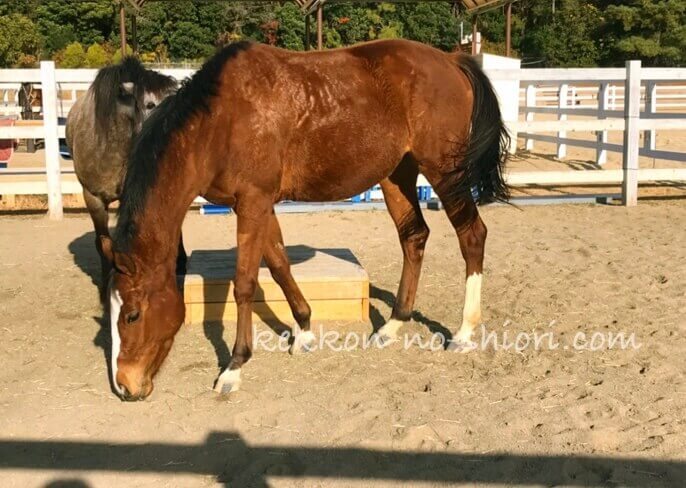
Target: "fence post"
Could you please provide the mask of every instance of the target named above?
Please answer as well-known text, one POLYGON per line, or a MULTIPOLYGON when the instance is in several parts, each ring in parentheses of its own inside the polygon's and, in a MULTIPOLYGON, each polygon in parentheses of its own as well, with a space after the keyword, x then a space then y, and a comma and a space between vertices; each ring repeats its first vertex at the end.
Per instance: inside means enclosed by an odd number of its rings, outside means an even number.
MULTIPOLYGON (((568 84, 561 84, 559 88, 558 95, 559 104, 558 105, 559 109, 568 109, 568 84)), ((566 157, 566 153, 567 145, 561 142, 558 142, 557 149, 557 158, 561 160, 566 157)), ((567 114, 560 113, 557 120, 562 121, 567 120, 567 114)), ((561 131, 557 133, 559 139, 566 138, 566 131, 561 131)))
MULTIPOLYGON (((657 112, 657 84, 652 81, 646 83, 645 100, 645 111, 647 115, 647 118, 650 118, 650 114, 657 112)), ((656 150, 656 135, 655 130, 645 130, 644 139, 645 148, 649 150, 656 150)))
POLYGON ((626 206, 637 206, 638 189, 639 136, 640 137, 639 127, 641 92, 641 60, 626 61, 626 74, 624 102, 625 106, 624 111, 625 122, 623 152, 623 168, 622 203, 626 206))
MULTIPOLYGON (((598 97, 597 95, 598 103, 598 119, 606 119, 605 111, 608 109, 609 97, 609 85, 606 81, 599 85, 598 97)), ((605 164, 607 160, 607 151, 604 147, 608 140, 608 135, 607 131, 603 130, 597 132, 597 141, 596 160, 597 164, 601 166, 605 164)))
MULTIPOLYGON (((536 85, 530 83, 526 87, 525 104, 527 108, 536 106, 536 85)), ((530 151, 534 149, 534 139, 527 138, 525 142, 525 149, 530 151)), ((526 121, 534 121, 534 111, 526 111, 526 121)))
POLYGON ((55 63, 51 61, 41 61, 40 66, 42 93, 44 135, 45 141, 45 155, 48 197, 48 215, 50 219, 59 220, 63 217, 59 147, 57 103, 57 90, 55 72, 55 63))

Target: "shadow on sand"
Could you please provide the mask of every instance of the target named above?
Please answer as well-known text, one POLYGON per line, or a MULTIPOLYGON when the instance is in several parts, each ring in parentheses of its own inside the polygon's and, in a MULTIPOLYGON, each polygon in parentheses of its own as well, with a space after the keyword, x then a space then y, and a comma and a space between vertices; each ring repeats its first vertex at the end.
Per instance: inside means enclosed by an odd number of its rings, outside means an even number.
POLYGON ((75 471, 120 473, 124 476, 131 473, 190 474, 213 477, 225 486, 267 487, 269 478, 328 478, 332 480, 370 481, 379 480, 406 482, 497 484, 528 486, 574 486, 679 487, 686 476, 686 463, 682 461, 639 458, 573 455, 530 455, 503 453, 482 454, 375 450, 360 448, 330 448, 272 445, 249 446, 238 434, 231 432, 211 432, 203 444, 126 443, 14 440, 0 440, 0 469, 68 471, 70 477, 47 484, 51 487, 88 486, 73 475, 75 471))

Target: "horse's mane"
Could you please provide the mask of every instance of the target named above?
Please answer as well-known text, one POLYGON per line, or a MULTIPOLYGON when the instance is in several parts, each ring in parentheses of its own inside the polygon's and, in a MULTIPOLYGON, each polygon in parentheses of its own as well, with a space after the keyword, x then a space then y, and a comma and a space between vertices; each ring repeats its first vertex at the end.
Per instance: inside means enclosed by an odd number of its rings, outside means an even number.
POLYGON ((219 86, 219 79, 227 62, 251 46, 250 42, 242 41, 227 46, 220 50, 212 57, 190 78, 184 81, 176 93, 168 97, 155 109, 144 123, 140 132, 134 140, 129 159, 118 212, 118 220, 115 236, 115 247, 124 253, 130 246, 131 240, 136 232, 135 217, 143 208, 150 189, 155 183, 159 169, 159 163, 174 133, 183 130, 188 120, 200 111, 209 112, 211 98, 217 94, 219 86))
POLYGON ((152 70, 147 70, 135 57, 126 57, 121 63, 103 68, 99 70, 91 87, 94 100, 96 123, 100 131, 105 133, 117 111, 117 104, 121 95, 122 83, 133 82, 137 94, 148 92, 161 93, 175 88, 176 80, 152 70))

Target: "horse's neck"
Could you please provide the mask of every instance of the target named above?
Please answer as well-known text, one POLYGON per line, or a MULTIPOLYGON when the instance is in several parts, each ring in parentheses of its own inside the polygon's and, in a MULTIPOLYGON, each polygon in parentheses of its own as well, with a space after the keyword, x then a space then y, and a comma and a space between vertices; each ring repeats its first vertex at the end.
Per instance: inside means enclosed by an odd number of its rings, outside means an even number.
MULTIPOLYGON (((142 210, 136 220, 136 236, 134 240, 134 250, 147 262, 167 266, 174 266, 184 218, 190 205, 197 195, 197 190, 189 181, 189 166, 195 158, 189 157, 177 158, 173 156, 165 156, 160 162, 155 182, 149 190, 142 210)), ((166 153, 173 155, 177 153, 174 148, 168 147, 166 153)))

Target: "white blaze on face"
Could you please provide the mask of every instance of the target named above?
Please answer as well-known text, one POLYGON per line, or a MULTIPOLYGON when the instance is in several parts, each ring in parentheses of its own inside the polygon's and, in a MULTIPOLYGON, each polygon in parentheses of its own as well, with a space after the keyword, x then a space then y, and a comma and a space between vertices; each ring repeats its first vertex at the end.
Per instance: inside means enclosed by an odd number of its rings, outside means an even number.
POLYGON ((111 368, 112 382, 117 393, 123 394, 117 382, 117 373, 118 369, 117 362, 120 351, 121 341, 118 329, 118 320, 123 302, 119 293, 114 287, 112 283, 110 285, 110 317, 111 339, 111 368))
POLYGON ((470 341, 474 329, 478 324, 481 319, 481 297, 482 273, 474 273, 468 277, 466 281, 465 300, 463 314, 463 323, 457 335, 457 339, 463 341, 470 341))

